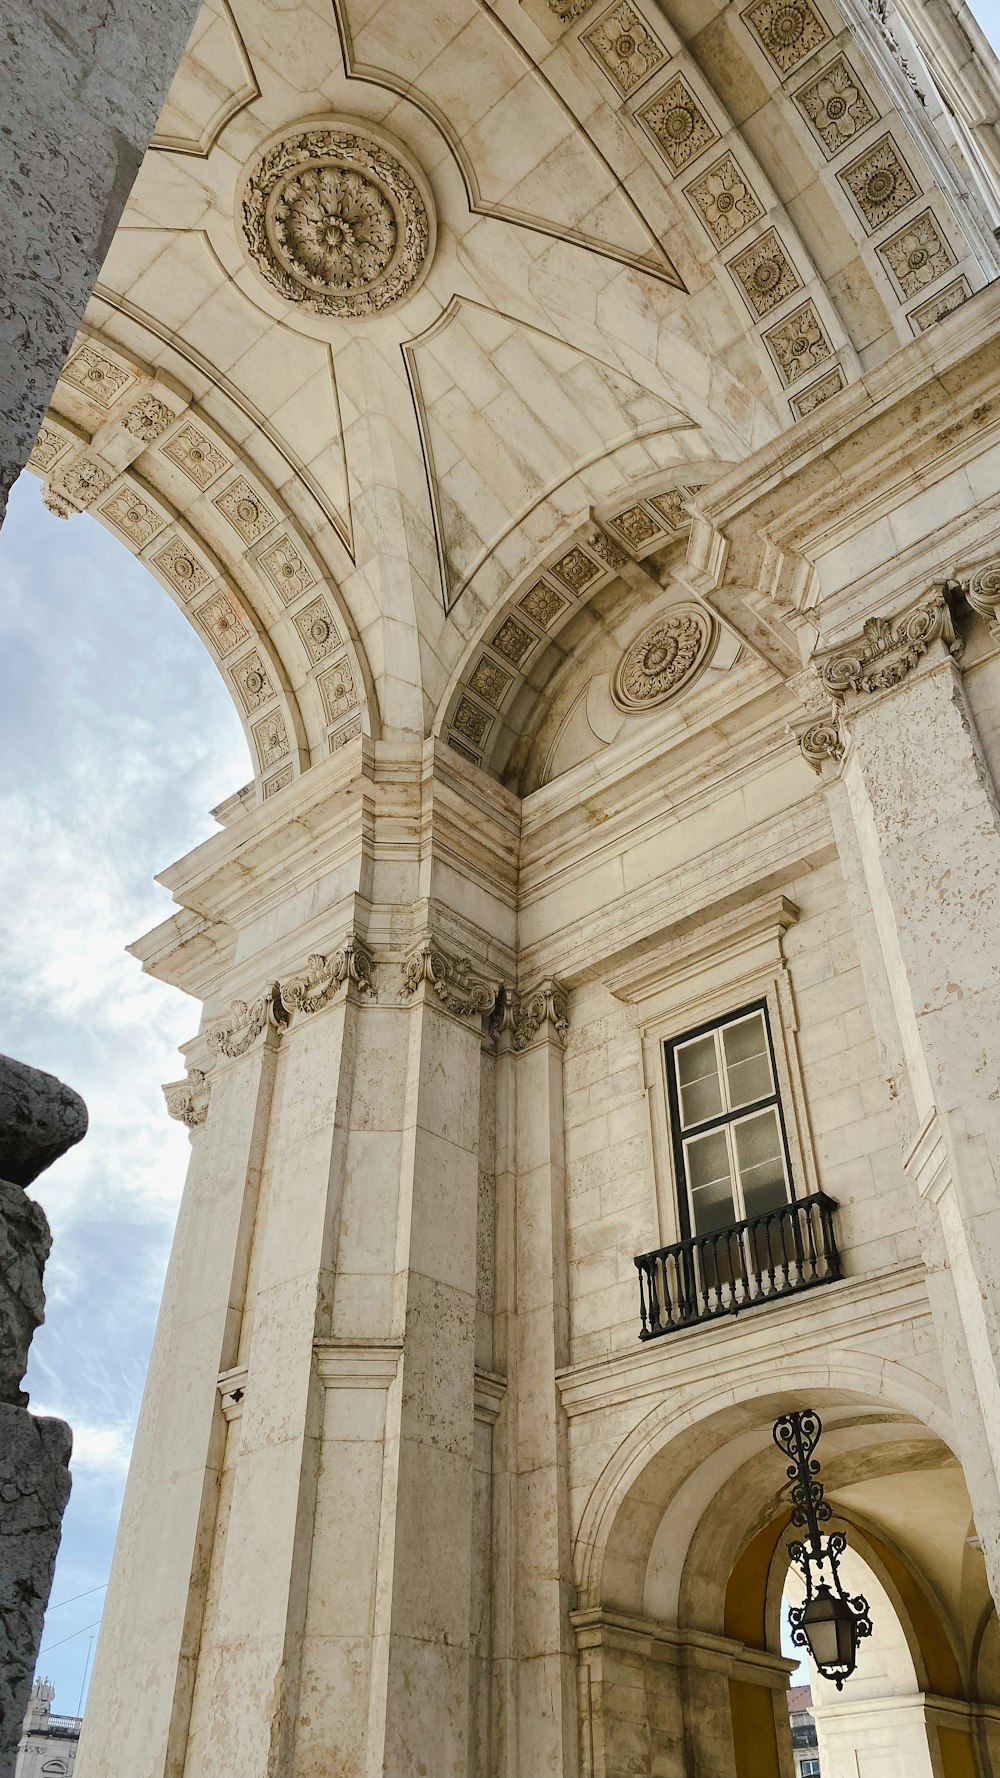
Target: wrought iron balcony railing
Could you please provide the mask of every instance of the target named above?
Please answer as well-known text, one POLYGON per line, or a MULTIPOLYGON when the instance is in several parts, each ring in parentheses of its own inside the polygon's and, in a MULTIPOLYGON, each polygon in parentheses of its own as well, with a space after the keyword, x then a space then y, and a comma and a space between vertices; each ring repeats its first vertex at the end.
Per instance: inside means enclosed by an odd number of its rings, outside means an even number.
POLYGON ((702 1234, 634 1258, 639 1275, 641 1315, 640 1340, 647 1340, 773 1301, 841 1277, 842 1267, 834 1226, 835 1201, 820 1192, 712 1233, 702 1234))

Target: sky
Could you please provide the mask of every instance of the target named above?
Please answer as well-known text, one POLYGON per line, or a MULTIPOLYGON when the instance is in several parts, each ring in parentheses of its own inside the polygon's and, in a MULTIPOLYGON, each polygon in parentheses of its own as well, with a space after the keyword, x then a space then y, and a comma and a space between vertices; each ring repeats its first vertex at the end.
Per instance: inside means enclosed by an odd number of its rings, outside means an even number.
MULTIPOLYGON (((83 1094, 90 1111, 90 1133, 33 1188, 53 1227, 54 1245, 46 1275, 47 1317, 34 1342, 27 1382, 33 1411, 65 1417, 74 1429, 73 1483, 37 1670, 55 1682, 57 1711, 77 1713, 99 1620, 167 1255, 189 1151, 187 1132, 166 1115, 159 1084, 184 1072, 175 1048, 197 1028, 198 1008, 178 992, 145 976, 123 947, 173 911, 173 903, 152 877, 218 829, 208 811, 253 776, 245 740, 230 697, 202 642, 162 588, 120 543, 85 515, 59 521, 43 507, 38 481, 26 472, 13 490, 0 542, 0 821, 6 844, 0 852, 0 1049, 58 1075, 83 1094)), ((1000 0, 972 0, 973 9, 994 45, 1000 44, 1000 0)))
POLYGON ((189 1152, 188 1132, 168 1117, 159 1084, 184 1073, 176 1045, 197 1030, 199 1007, 180 992, 145 976, 123 947, 175 910, 152 876, 219 829, 208 811, 253 775, 234 705, 204 645, 163 589, 117 540, 86 515, 60 521, 43 506, 39 482, 26 472, 15 485, 0 540, 0 833, 0 984, 0 1050, 58 1075, 82 1094, 90 1111, 89 1135, 32 1187, 53 1225, 54 1245, 46 1274, 47 1322, 35 1337, 27 1381, 33 1412, 66 1418, 74 1430, 73 1482, 38 1669, 56 1683, 56 1710, 74 1715, 103 1597, 123 1488, 170 1240, 189 1152))

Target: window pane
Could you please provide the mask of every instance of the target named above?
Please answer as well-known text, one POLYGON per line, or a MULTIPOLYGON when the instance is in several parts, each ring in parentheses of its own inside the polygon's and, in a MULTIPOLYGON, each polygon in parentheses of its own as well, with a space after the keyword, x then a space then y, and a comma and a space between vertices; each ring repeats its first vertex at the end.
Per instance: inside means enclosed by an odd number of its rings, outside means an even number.
POLYGON ((721 1129, 695 1139, 684 1145, 691 1196, 694 1233, 701 1234, 732 1226, 736 1219, 726 1137, 721 1129))
POLYGON ((712 1034, 682 1046, 675 1052, 680 1098, 681 1122, 683 1128, 688 1128, 720 1113, 724 1109, 715 1042, 712 1034))
POLYGON ((723 1030, 723 1037, 730 1102, 733 1108, 751 1103, 770 1095, 774 1091, 763 1017, 759 1012, 723 1030))
POLYGON ((771 1108, 736 1124, 734 1131, 746 1217, 762 1214, 787 1202, 788 1194, 785 1180, 782 1145, 776 1110, 771 1108))

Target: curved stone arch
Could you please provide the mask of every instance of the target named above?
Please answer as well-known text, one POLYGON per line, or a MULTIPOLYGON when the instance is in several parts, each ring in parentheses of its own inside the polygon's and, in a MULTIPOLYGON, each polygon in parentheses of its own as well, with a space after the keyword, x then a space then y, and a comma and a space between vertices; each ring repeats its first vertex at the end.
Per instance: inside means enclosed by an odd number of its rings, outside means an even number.
MULTIPOLYGON (((562 657, 557 638, 594 596, 620 576, 647 581, 654 590, 658 572, 641 564, 687 538, 691 523, 691 504, 701 487, 729 467, 715 458, 677 454, 676 435, 671 434, 672 461, 635 480, 615 479, 615 490, 593 505, 585 505, 575 525, 556 528, 557 541, 540 554, 535 549, 502 598, 492 604, 471 633, 439 705, 431 731, 467 759, 495 777, 501 773, 536 701, 533 674, 549 682, 553 659, 562 657)), ((601 460, 615 470, 628 459, 627 446, 601 460)), ((527 527, 517 527, 521 545, 528 545, 527 527)), ((492 558, 492 571, 499 576, 500 562, 492 558)))
POLYGON ((379 732, 369 673, 338 589, 282 498, 207 413, 171 379, 154 373, 98 334, 82 335, 63 372, 28 465, 44 479, 46 504, 61 517, 86 510, 131 550, 163 585, 209 648, 243 723, 261 797, 281 789, 304 769, 361 732, 379 732))
MULTIPOLYGON (((623 1510, 632 1507, 635 1521, 649 1519, 651 1533, 662 1516, 661 1504, 643 1500, 637 1486, 650 1464, 671 1448, 680 1437, 717 1420, 720 1426, 740 1406, 761 1403, 759 1380, 748 1376, 731 1390, 727 1404, 720 1408, 717 1386, 709 1383, 681 1399, 658 1404, 624 1439, 593 1486, 574 1539, 574 1574, 582 1607, 603 1604, 604 1573, 616 1528, 621 1528, 623 1510)), ((954 1453, 957 1443, 942 1391, 908 1367, 872 1354, 832 1347, 823 1363, 808 1360, 792 1364, 775 1376, 772 1394, 780 1407, 790 1397, 802 1400, 831 1391, 917 1418, 954 1453)))

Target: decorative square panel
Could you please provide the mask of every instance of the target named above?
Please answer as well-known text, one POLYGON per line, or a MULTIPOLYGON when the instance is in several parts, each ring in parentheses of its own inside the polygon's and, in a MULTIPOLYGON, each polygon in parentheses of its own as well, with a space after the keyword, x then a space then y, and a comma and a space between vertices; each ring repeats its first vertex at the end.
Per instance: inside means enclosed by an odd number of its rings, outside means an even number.
POLYGON ((794 96, 807 121, 823 147, 827 157, 831 158, 854 141, 855 137, 878 119, 878 113, 857 76, 845 57, 841 55, 831 62, 816 76, 796 92, 794 96))
POLYGON ((249 546, 269 531, 277 522, 276 517, 259 497, 245 478, 237 477, 224 492, 214 498, 213 503, 249 546))
POLYGON ((924 304, 909 312, 908 319, 915 333, 922 333, 943 319, 966 301, 972 293, 967 280, 963 276, 924 304))
POLYGON ((830 33, 809 0, 755 0, 741 15, 780 74, 785 77, 804 59, 828 39, 830 33))
POLYGON ((294 617, 295 626, 312 661, 316 663, 332 654, 341 644, 341 639, 332 614, 325 600, 321 596, 294 617))
POLYGON ((499 708, 508 689, 513 682, 513 676, 484 654, 478 662, 468 681, 469 688, 495 708, 499 708))
POLYGON ((289 750, 288 738, 283 717, 280 712, 274 712, 252 726, 252 733, 262 768, 278 762, 289 750))
POLYGON ((878 228, 920 195, 920 188, 902 160, 891 137, 886 135, 840 173, 839 178, 850 193, 870 232, 878 228))
POLYGON ((568 606, 568 601, 545 582, 539 579, 518 602, 519 608, 543 629, 548 629, 551 624, 568 606))
POLYGON ((462 696, 451 722, 453 732, 475 746, 481 746, 492 724, 492 719, 488 712, 484 710, 470 699, 462 696))
POLYGON ((879 252, 906 298, 916 296, 956 264, 955 256, 941 234, 932 211, 927 210, 880 246, 879 252))
POLYGON ((140 549, 167 523, 162 515, 141 498, 128 486, 121 488, 98 509, 101 516, 108 520, 123 535, 140 549))
POLYGON ((361 718, 357 717, 342 726, 330 735, 328 745, 331 754, 341 749, 360 736, 362 732, 361 718))
POLYGON ((590 9, 595 0, 548 0, 550 10, 562 21, 569 22, 581 16, 590 9))
POLYGON ((662 534, 663 527, 654 518, 645 505, 637 503, 607 521, 624 539, 634 550, 662 534))
POLYGON ((588 29, 582 33, 581 41, 603 68, 619 93, 625 97, 669 59, 667 51, 643 19, 626 0, 622 0, 607 11, 588 29))
POLYGON ((61 377, 103 408, 108 409, 122 393, 136 381, 136 377, 109 357, 92 346, 86 344, 72 355, 62 370, 61 377))
POLYGON ((71 437, 45 422, 40 427, 28 459, 29 466, 41 474, 47 472, 57 460, 61 456, 69 449, 73 441, 71 437))
POLYGON ((333 722, 357 706, 358 699, 350 662, 346 653, 324 674, 317 680, 328 722, 333 722))
POLYGON ((214 446, 205 433, 191 423, 186 423, 160 448, 163 455, 172 461, 199 489, 205 489, 232 465, 230 459, 214 446))
POLYGON ((723 247, 764 214, 762 206, 732 154, 728 152, 695 182, 685 188, 685 195, 719 247, 723 247))
POLYGON ((104 466, 86 457, 80 457, 59 470, 57 477, 58 488, 66 493, 74 504, 81 509, 98 498, 110 487, 114 477, 104 466))
POLYGON ((659 495, 649 497, 649 504, 659 513, 666 524, 672 531, 690 525, 691 517, 685 506, 688 492, 684 489, 671 489, 659 495))
POLYGON ((121 423, 130 434, 147 444, 152 443, 165 432, 175 418, 173 412, 153 394, 149 393, 144 396, 130 408, 123 418, 121 423))
POLYGON ((718 134, 682 75, 678 74, 638 113, 675 172, 679 172, 718 139, 718 134))
POLYGON ((283 534, 258 556, 258 562, 286 604, 316 584, 316 577, 291 538, 283 534))
POLYGON ((167 578, 184 599, 190 599, 207 585, 210 577, 182 538, 175 537, 152 558, 152 565, 167 578))
MULTIPOLYGON (((241 644, 249 639, 251 633, 238 606, 225 591, 220 590, 195 612, 196 620, 209 636, 217 652, 225 657, 241 644)), ((259 697, 257 703, 264 700, 259 697)))
POLYGON ((491 646, 517 667, 538 639, 511 616, 507 616, 491 640, 491 646))
POLYGON ((797 418, 804 418, 819 406, 846 386, 846 379, 839 365, 812 384, 797 397, 792 398, 790 405, 797 418))
POLYGON ((293 765, 289 763, 262 784, 262 793, 265 800, 290 784, 293 779, 293 765))
POLYGON ((275 693, 261 657, 256 650, 252 651, 230 669, 230 676, 245 709, 250 712, 267 702, 275 693))
POLYGON ((728 263, 727 268, 739 284, 752 312, 762 318, 801 288, 801 280, 791 264, 775 231, 771 230, 728 263))
POLYGON ((814 304, 810 301, 805 303, 763 336, 785 384, 793 382, 832 356, 833 349, 817 314, 814 304))
POLYGON ((581 548, 574 546, 554 564, 550 566, 549 571, 574 593, 579 593, 599 576, 601 569, 581 548))
POLYGON ((588 547, 608 571, 617 572, 624 566, 628 558, 617 542, 597 525, 587 536, 588 547))

